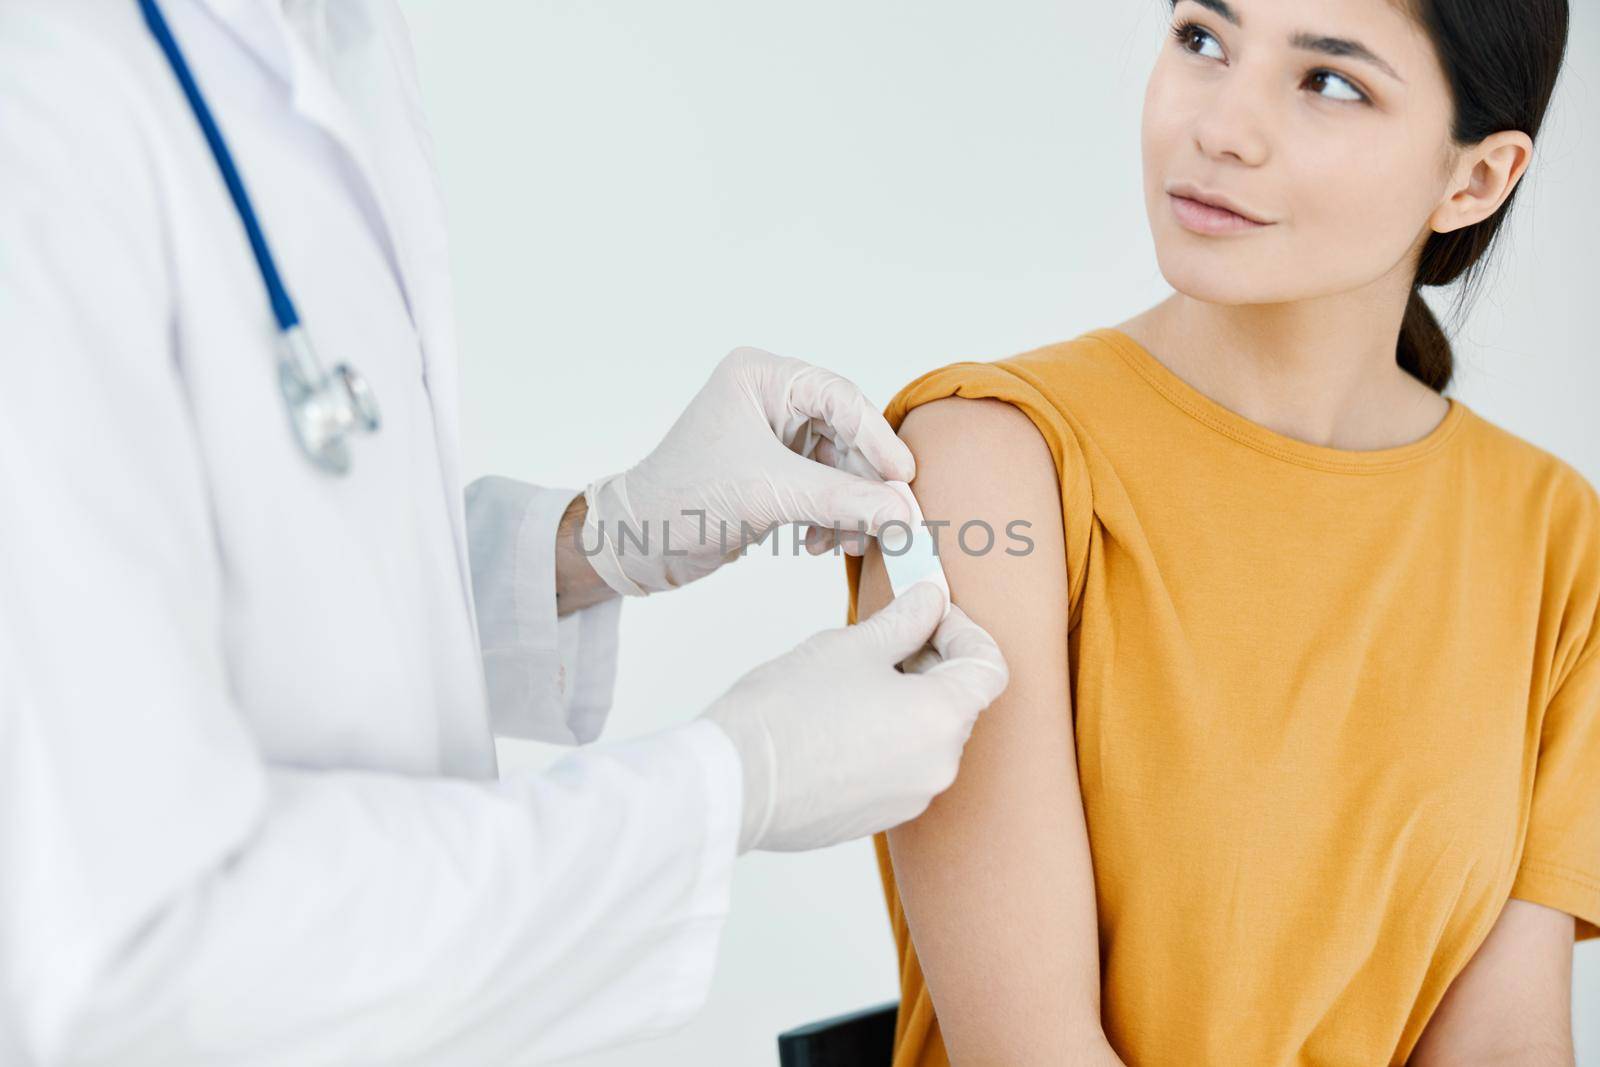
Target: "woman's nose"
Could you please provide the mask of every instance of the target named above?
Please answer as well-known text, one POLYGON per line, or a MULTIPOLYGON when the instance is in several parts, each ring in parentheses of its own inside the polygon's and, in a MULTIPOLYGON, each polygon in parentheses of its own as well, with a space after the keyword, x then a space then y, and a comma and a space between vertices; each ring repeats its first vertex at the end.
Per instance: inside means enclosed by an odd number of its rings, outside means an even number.
POLYGON ((1270 91, 1260 78, 1241 68, 1235 68, 1217 80, 1207 92, 1202 93, 1193 123, 1193 133, 1196 145, 1203 154, 1212 159, 1233 161, 1256 167, 1265 161, 1270 149, 1270 91))

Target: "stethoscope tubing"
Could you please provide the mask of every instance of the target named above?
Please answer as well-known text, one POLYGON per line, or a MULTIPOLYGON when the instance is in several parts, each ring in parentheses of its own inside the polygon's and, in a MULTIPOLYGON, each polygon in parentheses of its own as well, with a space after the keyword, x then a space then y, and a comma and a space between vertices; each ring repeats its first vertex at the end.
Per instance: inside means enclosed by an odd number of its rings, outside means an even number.
POLYGON ((172 68, 210 148, 245 230, 266 289, 279 330, 286 333, 300 324, 298 312, 282 280, 247 191, 222 134, 156 0, 138 0, 145 20, 172 68))

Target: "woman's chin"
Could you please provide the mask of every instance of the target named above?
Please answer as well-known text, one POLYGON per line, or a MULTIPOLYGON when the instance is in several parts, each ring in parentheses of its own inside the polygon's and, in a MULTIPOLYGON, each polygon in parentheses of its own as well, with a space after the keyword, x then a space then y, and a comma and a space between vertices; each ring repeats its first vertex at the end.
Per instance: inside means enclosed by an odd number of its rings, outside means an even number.
POLYGON ((1301 279, 1272 278, 1260 256, 1248 257, 1238 255, 1234 250, 1176 247, 1158 241, 1156 247, 1158 266, 1166 282, 1175 290, 1194 299, 1216 304, 1231 305, 1274 303, 1295 298, 1298 294, 1286 284, 1301 279))
POLYGON ((1187 264, 1182 267, 1169 269, 1163 264, 1161 272, 1168 285, 1174 290, 1194 300, 1221 305, 1244 305, 1276 302, 1276 298, 1262 286, 1249 284, 1238 279, 1219 278, 1214 270, 1187 264))

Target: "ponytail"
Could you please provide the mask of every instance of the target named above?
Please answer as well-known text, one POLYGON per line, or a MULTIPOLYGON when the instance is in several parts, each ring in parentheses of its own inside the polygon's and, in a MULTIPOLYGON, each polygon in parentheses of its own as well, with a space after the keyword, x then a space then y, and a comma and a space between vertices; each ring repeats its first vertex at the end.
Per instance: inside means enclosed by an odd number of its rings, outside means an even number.
POLYGON ((1433 312, 1425 301, 1419 288, 1414 286, 1410 293, 1401 326, 1397 350, 1397 361, 1400 367, 1437 392, 1442 393, 1453 377, 1454 359, 1452 345, 1433 312))
MULTIPOLYGON (((1402 5, 1425 30, 1438 55, 1451 90, 1454 109, 1450 132, 1454 145, 1471 146, 1500 130, 1521 130, 1536 142, 1561 68, 1569 30, 1569 0, 1524 0, 1514 5, 1485 0, 1401 0, 1402 5)), ((1449 285, 1461 279, 1453 316, 1458 315, 1523 182, 1519 182, 1493 215, 1473 225, 1450 232, 1430 234, 1422 250, 1397 343, 1397 365, 1440 393, 1452 379, 1455 361, 1449 339, 1421 295, 1421 287, 1449 285)))

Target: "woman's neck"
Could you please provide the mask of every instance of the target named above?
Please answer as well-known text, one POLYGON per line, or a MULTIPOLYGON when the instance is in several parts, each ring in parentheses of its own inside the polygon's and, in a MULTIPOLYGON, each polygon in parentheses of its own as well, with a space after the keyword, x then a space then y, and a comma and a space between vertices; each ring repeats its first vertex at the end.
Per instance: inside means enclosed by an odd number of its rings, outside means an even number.
POLYGON ((1144 347, 1178 377, 1223 406, 1275 432, 1324 447, 1361 451, 1396 447, 1425 437, 1447 413, 1448 401, 1398 366, 1394 354, 1407 292, 1379 297, 1370 289, 1330 297, 1270 305, 1220 305, 1176 294, 1116 327, 1144 347))

